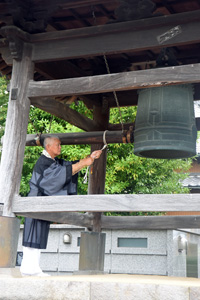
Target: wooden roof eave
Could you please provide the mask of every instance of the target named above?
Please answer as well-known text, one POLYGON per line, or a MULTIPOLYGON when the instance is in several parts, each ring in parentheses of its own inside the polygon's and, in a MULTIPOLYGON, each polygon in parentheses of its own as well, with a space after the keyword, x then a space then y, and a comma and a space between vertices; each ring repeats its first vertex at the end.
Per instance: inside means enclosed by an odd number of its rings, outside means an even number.
POLYGON ((189 44, 200 42, 200 10, 190 12, 133 21, 110 24, 84 28, 36 34, 30 34, 26 33, 14 26, 5 26, 0 29, 0 33, 9 39, 9 37, 15 37, 25 42, 30 42, 33 46, 32 60, 35 62, 40 62, 67 59, 81 57, 96 56, 106 54, 121 53, 125 53, 129 51, 134 51, 145 50, 189 44), (178 25, 181 31, 171 35, 169 31, 178 25), (160 39, 158 38, 169 33, 169 38, 160 39), (81 47, 80 45, 85 45, 81 47))

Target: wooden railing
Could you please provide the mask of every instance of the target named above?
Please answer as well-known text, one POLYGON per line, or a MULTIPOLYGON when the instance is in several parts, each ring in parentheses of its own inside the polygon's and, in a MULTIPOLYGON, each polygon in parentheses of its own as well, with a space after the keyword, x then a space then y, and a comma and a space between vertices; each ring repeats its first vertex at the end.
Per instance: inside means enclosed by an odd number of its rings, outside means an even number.
MULTIPOLYGON (((96 195, 57 196, 39 197, 22 197, 16 196, 13 205, 13 212, 17 215, 24 216, 57 222, 82 226, 87 227, 93 227, 93 216, 85 212, 150 212, 185 211, 200 211, 200 194, 134 194, 108 195, 98 194, 96 195)), ((106 216, 102 215, 101 220, 101 228, 148 229, 165 229, 188 228, 200 228, 200 215, 184 216, 115 216, 106 216)))

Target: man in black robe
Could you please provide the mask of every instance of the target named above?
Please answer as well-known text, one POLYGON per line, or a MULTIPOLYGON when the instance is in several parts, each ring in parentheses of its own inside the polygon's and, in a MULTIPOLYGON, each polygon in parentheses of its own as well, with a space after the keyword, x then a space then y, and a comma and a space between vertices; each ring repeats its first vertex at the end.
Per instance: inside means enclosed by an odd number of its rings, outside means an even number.
MULTIPOLYGON (((51 136, 44 139, 44 149, 42 154, 34 166, 32 177, 29 183, 30 189, 28 196, 32 196, 73 195, 77 194, 77 188, 78 172, 84 167, 92 165, 95 159, 99 158, 102 152, 101 150, 94 151, 91 155, 79 161, 75 162, 66 161, 62 159, 58 159, 57 157, 61 152, 61 144, 59 138, 51 136)), ((45 276, 48 274, 43 273, 39 265, 40 255, 41 249, 46 249, 49 231, 50 222, 46 221, 29 218, 26 218, 25 221, 23 235, 23 258, 20 270, 22 275, 45 276)))

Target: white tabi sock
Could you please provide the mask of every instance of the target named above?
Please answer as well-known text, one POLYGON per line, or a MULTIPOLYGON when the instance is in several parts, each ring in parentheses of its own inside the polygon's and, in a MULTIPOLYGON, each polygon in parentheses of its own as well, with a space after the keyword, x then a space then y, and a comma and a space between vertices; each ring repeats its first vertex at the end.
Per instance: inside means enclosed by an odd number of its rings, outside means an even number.
POLYGON ((20 269, 20 272, 24 274, 31 275, 37 274, 42 272, 42 271, 39 264, 40 264, 40 256, 41 250, 39 249, 27 247, 23 247, 23 257, 20 269))

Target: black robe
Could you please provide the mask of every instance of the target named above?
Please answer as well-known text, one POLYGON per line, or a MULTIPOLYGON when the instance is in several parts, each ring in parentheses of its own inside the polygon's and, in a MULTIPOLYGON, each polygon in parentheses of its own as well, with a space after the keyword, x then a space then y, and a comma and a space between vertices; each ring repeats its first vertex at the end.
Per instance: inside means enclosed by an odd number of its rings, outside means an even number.
MULTIPOLYGON (((30 185, 30 191, 28 196, 36 196, 69 195, 73 195, 77 194, 77 186, 78 174, 72 175, 72 164, 76 162, 71 162, 56 158, 54 160, 45 156, 46 155, 41 155, 34 167, 32 177, 29 183, 30 185)), ((48 221, 41 220, 29 218, 25 218, 25 220, 22 245, 28 247, 42 249, 46 249, 49 231, 50 222, 48 221)))

